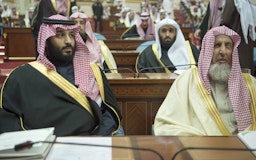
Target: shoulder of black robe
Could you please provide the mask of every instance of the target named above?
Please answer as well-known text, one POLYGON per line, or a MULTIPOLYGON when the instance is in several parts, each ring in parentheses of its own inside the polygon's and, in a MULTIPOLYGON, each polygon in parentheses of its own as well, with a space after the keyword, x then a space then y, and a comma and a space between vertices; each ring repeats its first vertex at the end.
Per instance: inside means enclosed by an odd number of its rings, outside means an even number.
POLYGON ((165 72, 164 68, 153 68, 154 67, 158 67, 162 65, 159 63, 160 59, 159 58, 155 56, 154 51, 152 49, 152 45, 151 45, 146 48, 138 55, 136 65, 136 70, 137 72, 142 71, 142 73, 163 73, 165 72), (150 69, 145 69, 144 71, 144 68, 148 68, 150 69), (150 68, 151 66, 152 68, 150 68))
POLYGON ((192 52, 195 60, 196 64, 198 63, 199 53, 200 55, 200 50, 192 43, 190 42, 192 41, 189 41, 192 52))
POLYGON ((137 27, 138 26, 134 25, 132 26, 122 33, 124 34, 121 35, 121 39, 123 39, 133 37, 140 37, 140 36, 137 31, 137 27))

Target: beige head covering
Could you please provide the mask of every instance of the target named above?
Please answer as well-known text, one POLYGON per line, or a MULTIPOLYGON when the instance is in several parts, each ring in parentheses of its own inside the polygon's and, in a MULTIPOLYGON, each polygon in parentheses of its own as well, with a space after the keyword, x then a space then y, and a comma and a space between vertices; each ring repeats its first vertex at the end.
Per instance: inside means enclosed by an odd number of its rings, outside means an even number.
POLYGON ((138 21, 136 25, 137 25, 137 31, 140 36, 141 37, 142 37, 146 40, 155 40, 155 30, 154 23, 151 18, 149 13, 147 12, 143 12, 142 14, 141 12, 140 19, 138 19, 138 21), (144 31, 141 26, 142 20, 147 20, 148 22, 148 27, 146 33, 144 31))
POLYGON ((85 26, 85 32, 87 35, 86 43, 85 44, 88 49, 89 49, 90 53, 94 53, 92 54, 91 55, 91 62, 93 62, 97 63, 101 65, 102 61, 102 56, 100 44, 99 44, 91 27, 91 25, 88 16, 84 13, 79 12, 75 12, 69 17, 73 20, 77 18, 80 18, 85 20, 86 21, 85 26))

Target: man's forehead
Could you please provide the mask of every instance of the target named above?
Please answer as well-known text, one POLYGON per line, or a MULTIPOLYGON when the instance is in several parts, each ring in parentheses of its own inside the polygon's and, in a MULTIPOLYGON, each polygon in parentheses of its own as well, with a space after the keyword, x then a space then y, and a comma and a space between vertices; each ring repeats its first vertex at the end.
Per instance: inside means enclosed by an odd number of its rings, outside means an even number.
POLYGON ((231 37, 227 35, 223 34, 219 34, 215 36, 215 41, 218 40, 216 41, 223 39, 227 41, 229 41, 233 43, 233 41, 231 37))
POLYGON ((175 29, 175 26, 174 26, 170 24, 166 24, 162 26, 161 25, 160 29, 165 28, 171 28, 175 29))
POLYGON ((74 21, 82 21, 86 22, 86 19, 82 18, 75 18, 74 21))
POLYGON ((218 34, 214 36, 217 37, 229 37, 229 38, 231 37, 225 34, 218 34))
POLYGON ((59 27, 55 29, 57 30, 55 31, 60 32, 73 32, 75 30, 71 29, 64 29, 59 27))

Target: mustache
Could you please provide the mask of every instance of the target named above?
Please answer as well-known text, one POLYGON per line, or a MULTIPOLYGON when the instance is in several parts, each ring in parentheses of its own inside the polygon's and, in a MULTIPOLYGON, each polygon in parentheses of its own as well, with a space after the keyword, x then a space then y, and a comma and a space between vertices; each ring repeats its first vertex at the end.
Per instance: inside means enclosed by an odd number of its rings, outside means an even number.
POLYGON ((63 47, 62 46, 62 50, 70 48, 72 48, 73 51, 74 49, 75 48, 71 45, 69 44, 67 45, 63 47))
POLYGON ((165 41, 172 41, 174 40, 168 37, 163 40, 165 41))

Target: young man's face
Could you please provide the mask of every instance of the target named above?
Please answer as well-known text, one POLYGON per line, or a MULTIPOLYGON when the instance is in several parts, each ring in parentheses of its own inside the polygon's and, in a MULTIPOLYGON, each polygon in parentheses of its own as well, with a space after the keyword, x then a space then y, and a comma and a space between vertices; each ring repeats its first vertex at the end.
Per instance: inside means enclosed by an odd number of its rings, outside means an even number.
POLYGON ((232 57, 233 49, 234 45, 232 40, 229 36, 225 35, 217 35, 216 37, 215 35, 214 50, 212 60, 212 64, 219 63, 217 64, 221 64, 225 63, 231 65, 232 61, 232 57))
POLYGON ((74 31, 72 30, 65 30, 58 28, 56 30, 56 35, 48 39, 46 48, 47 50, 47 57, 51 60, 59 61, 64 62, 71 61, 73 58, 75 51, 75 38, 74 31))
POLYGON ((176 28, 173 26, 169 24, 165 24, 167 25, 162 25, 164 26, 160 27, 159 31, 159 35, 160 41, 162 45, 162 46, 166 46, 167 48, 171 46, 174 42, 176 39, 176 28))
POLYGON ((144 29, 148 28, 148 20, 142 20, 141 27, 144 29))

